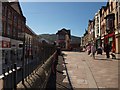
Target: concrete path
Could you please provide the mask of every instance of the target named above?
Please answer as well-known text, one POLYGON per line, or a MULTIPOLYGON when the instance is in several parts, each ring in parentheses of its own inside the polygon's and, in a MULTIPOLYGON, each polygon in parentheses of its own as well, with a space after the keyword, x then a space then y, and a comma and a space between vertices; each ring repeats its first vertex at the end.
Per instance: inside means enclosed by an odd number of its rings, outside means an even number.
MULTIPOLYGON (((103 55, 96 55, 95 59, 94 59, 90 56, 88 56, 86 52, 68 52, 66 51, 62 53, 66 54, 64 55, 64 59, 67 67, 67 69, 70 79, 72 86, 75 89, 82 88, 91 89, 93 90, 94 87, 94 90, 101 90, 105 89, 106 90, 107 88, 111 88, 111 90, 117 90, 114 88, 118 88, 118 63, 120 60, 116 59, 117 60, 111 59, 106 59, 106 57, 103 53, 103 55)), ((65 81, 66 81, 66 77, 65 79, 62 80, 65 81)))

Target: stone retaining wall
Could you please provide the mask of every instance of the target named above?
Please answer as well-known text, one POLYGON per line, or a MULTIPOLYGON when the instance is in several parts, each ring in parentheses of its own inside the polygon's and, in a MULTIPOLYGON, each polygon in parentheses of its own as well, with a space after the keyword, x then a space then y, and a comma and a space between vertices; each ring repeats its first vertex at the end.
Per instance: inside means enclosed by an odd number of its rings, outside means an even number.
POLYGON ((56 58, 55 59, 56 51, 42 66, 37 69, 37 71, 33 71, 33 73, 24 79, 24 84, 22 84, 22 80, 17 86, 17 88, 21 89, 20 88, 22 89, 25 88, 38 88, 43 90, 46 86, 48 79, 51 73, 51 68, 54 63, 54 61, 56 58))

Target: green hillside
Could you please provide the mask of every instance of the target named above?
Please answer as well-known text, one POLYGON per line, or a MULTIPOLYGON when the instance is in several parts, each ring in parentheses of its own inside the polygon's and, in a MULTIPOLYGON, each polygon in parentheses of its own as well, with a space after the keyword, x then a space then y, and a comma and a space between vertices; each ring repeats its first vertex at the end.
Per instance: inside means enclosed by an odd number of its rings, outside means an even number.
MULTIPOLYGON (((57 35, 55 34, 40 34, 39 37, 42 38, 43 38, 51 42, 52 42, 56 41, 57 37, 57 35)), ((75 36, 71 36, 71 43, 80 43, 81 39, 80 37, 75 36)))

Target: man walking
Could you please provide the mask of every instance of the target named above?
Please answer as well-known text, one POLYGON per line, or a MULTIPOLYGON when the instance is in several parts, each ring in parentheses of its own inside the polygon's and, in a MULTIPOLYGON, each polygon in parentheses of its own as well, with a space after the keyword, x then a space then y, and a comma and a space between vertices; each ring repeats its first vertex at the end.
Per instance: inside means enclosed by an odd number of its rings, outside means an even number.
POLYGON ((105 47, 106 57, 109 58, 110 58, 109 51, 110 53, 110 45, 108 44, 107 43, 105 47))

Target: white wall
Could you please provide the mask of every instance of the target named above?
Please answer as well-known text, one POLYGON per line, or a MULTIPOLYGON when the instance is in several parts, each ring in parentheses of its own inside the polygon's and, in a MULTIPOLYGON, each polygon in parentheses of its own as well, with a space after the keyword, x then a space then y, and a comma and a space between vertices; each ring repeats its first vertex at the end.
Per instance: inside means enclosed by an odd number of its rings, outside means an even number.
POLYGON ((95 15, 95 38, 97 38, 97 34, 99 37, 101 35, 100 26, 100 11, 98 11, 95 15), (98 34, 98 30, 99 28, 99 32, 98 34), (97 20, 98 17, 98 22, 97 20))

